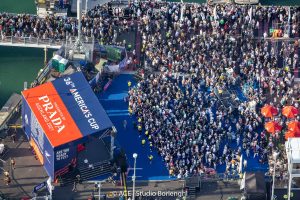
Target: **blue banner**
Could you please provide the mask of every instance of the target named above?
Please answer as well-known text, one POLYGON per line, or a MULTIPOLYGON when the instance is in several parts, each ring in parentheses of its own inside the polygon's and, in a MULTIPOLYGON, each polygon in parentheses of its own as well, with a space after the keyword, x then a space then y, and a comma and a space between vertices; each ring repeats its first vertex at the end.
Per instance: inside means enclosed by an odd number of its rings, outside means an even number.
POLYGON ((77 72, 69 76, 55 80, 53 84, 57 91, 60 97, 64 103, 80 131, 83 136, 90 135, 90 134, 104 130, 113 126, 111 121, 97 98, 91 88, 87 81, 81 72, 77 72))

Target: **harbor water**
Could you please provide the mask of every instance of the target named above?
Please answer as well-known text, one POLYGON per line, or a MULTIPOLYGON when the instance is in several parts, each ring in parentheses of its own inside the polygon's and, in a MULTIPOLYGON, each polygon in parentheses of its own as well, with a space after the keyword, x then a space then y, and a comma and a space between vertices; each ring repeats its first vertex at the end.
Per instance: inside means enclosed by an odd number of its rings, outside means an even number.
MULTIPOLYGON (((33 81, 40 68, 43 67, 44 58, 42 49, 24 48, 6 47, 0 46, 0 108, 3 106, 13 92, 18 92, 18 93, 22 90, 24 81, 30 82, 33 81)), ((36 11, 34 0, 0 0, 0 12, 21 13, 30 13, 34 14, 36 11)))
MULTIPOLYGON (((43 49, 27 48, 6 47, 0 46, 0 108, 3 106, 11 94, 14 92, 20 93, 23 87, 24 82, 27 81, 29 85, 34 79, 39 71, 44 65, 44 54, 43 49)), ((34 0, 0 0, 0 12, 19 13, 26 13, 35 14, 36 10, 34 0)), ((261 3, 267 5, 300 5, 300 0, 261 0, 261 3)), ((184 2, 194 2, 203 3, 207 0, 184 0, 184 2)), ((48 59, 52 55, 52 51, 48 51, 48 59)))
MULTIPOLYGON (((37 75, 38 71, 44 66, 44 50, 35 48, 25 48, 19 47, 21 48, 11 47, 0 47, 0 107, 2 107, 13 92, 19 92, 23 89, 24 81, 28 82, 28 85, 34 80, 37 75)), ((48 59, 51 55, 51 52, 48 52, 48 59)))

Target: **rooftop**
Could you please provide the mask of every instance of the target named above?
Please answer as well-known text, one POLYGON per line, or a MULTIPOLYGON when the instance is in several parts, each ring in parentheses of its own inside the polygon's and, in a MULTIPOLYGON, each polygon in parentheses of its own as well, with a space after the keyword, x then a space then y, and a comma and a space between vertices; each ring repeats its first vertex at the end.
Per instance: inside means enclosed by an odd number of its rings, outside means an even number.
MULTIPOLYGON (((77 72, 69 76, 64 77, 24 91, 22 93, 31 110, 25 107, 24 109, 34 113, 35 117, 40 124, 51 144, 54 147, 79 139, 85 136, 100 132, 112 127, 112 123, 81 72, 77 72)), ((26 114, 25 117, 25 122, 26 124, 29 120, 26 121, 26 114)))

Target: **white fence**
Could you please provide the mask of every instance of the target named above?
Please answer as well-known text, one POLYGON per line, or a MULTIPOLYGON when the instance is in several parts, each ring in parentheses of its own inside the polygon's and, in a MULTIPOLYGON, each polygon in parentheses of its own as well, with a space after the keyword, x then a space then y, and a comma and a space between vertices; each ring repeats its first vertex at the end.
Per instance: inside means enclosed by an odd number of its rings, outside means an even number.
MULTIPOLYGON (((76 41, 76 37, 67 37, 67 39, 60 40, 58 39, 53 39, 49 38, 45 39, 32 37, 23 37, 5 36, 0 36, 0 45, 3 46, 11 46, 24 47, 43 48, 47 47, 48 48, 58 49, 63 45, 67 43, 70 44, 74 43, 76 41)), ((93 43, 94 39, 91 37, 84 37, 82 40, 83 43, 93 43)))

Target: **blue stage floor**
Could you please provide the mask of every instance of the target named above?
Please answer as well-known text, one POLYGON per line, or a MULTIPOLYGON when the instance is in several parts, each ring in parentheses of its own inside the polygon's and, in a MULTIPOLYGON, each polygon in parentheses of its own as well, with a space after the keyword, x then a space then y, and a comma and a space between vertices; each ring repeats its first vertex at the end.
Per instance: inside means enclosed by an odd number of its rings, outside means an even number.
MULTIPOLYGON (((129 116, 128 109, 128 103, 124 101, 124 97, 127 96, 128 88, 127 82, 131 81, 133 86, 136 84, 132 74, 122 74, 113 80, 111 85, 108 90, 104 92, 99 95, 99 99, 100 101, 117 130, 116 145, 124 150, 127 156, 129 167, 130 168, 133 168, 133 163, 134 161, 132 156, 133 152, 138 154, 137 163, 137 170, 136 174, 138 180, 168 180, 172 179, 168 176, 168 171, 161 157, 157 153, 156 151, 150 152, 149 144, 147 142, 145 146, 142 146, 141 142, 142 138, 140 138, 137 129, 133 128, 134 117, 129 116), (152 163, 150 164, 148 157, 151 153, 154 157, 152 163), (125 119, 127 122, 127 127, 126 130, 123 126, 123 122, 125 119)), ((257 157, 253 159, 253 153, 251 153, 250 157, 246 158, 245 152, 243 156, 247 159, 247 167, 246 171, 266 171, 268 167, 268 164, 261 165, 259 162, 257 157)), ((225 173, 225 164, 222 165, 217 167, 217 173, 225 173)), ((237 148, 235 141, 228 145, 232 148, 237 148)), ((133 173, 132 169, 129 171, 128 178, 130 179, 133 173)), ((239 94, 241 100, 245 100, 244 94, 239 94)), ((237 92, 242 93, 241 90, 237 92)))
MULTIPOLYGON (((137 167, 136 175, 138 180, 165 180, 169 179, 168 172, 161 157, 157 153, 156 151, 150 152, 148 144, 142 147, 141 142, 142 138, 140 138, 137 130, 133 128, 134 117, 129 116, 128 109, 128 103, 124 101, 124 97, 127 96, 128 88, 127 83, 130 79, 133 87, 135 84, 135 80, 131 74, 122 74, 115 78, 110 87, 104 92, 99 95, 99 99, 100 101, 117 130, 116 144, 125 150, 129 164, 130 168, 133 168, 133 153, 137 153, 138 155, 136 167, 137 167), (154 157, 151 164, 150 163, 148 157, 151 153, 154 157), (124 120, 127 120, 127 128, 124 130, 123 123, 124 120)), ((133 170, 130 170, 128 175, 129 179, 133 174, 133 170)))

